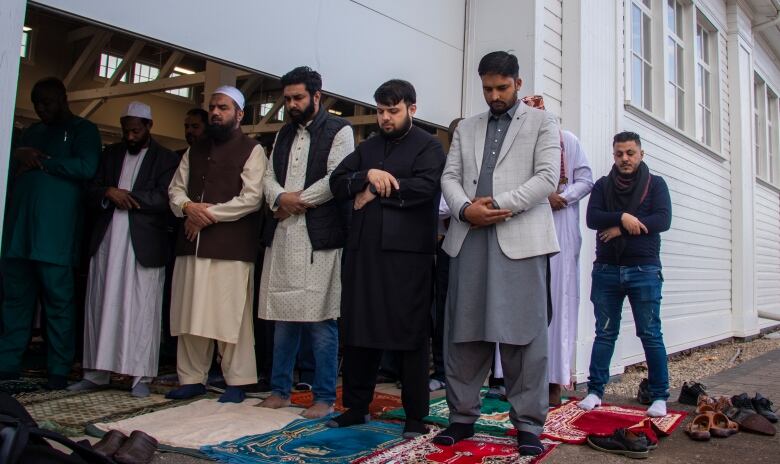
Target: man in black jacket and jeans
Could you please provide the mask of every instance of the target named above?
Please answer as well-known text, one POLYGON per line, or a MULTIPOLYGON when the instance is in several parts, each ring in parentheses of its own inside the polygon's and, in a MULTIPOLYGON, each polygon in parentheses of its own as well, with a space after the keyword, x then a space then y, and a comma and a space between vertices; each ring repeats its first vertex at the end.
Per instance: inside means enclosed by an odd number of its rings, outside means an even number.
POLYGON ((642 160, 644 155, 639 135, 632 132, 621 132, 613 138, 614 165, 610 173, 597 181, 592 190, 587 210, 587 225, 598 232, 596 255, 592 277, 591 300, 595 306, 596 334, 591 355, 588 394, 578 405, 581 409, 589 410, 600 405, 609 376, 609 366, 619 332, 623 302, 628 296, 635 322, 637 336, 641 339, 647 361, 651 404, 647 411, 647 416, 658 417, 666 415, 666 401, 669 396, 667 358, 661 329, 660 306, 663 279, 659 254, 661 242, 660 233, 669 229, 671 222, 671 202, 667 185, 660 176, 650 174, 648 167, 642 160))

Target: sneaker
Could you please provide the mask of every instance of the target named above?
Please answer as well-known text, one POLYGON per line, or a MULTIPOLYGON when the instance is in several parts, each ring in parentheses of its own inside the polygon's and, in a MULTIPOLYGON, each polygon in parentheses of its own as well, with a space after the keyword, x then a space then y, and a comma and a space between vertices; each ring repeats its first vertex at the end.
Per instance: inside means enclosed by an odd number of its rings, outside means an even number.
POLYGON ((685 382, 682 387, 678 399, 679 403, 685 404, 693 406, 697 406, 698 399, 700 395, 706 395, 706 388, 703 384, 696 382, 690 382, 692 383, 685 382))
POLYGON ((772 408, 773 403, 768 399, 764 397, 759 393, 756 393, 755 397, 751 400, 754 410, 759 414, 763 416, 771 422, 776 423, 778 422, 778 418, 776 414, 772 408))
POLYGON ((630 430, 624 428, 616 430, 611 436, 600 436, 588 435, 587 442, 590 447, 597 450, 609 453, 622 455, 631 458, 640 459, 649 457, 648 441, 646 436, 640 432, 633 432, 630 430))
POLYGON ((639 385, 638 390, 636 397, 637 400, 640 404, 647 405, 651 404, 651 400, 649 388, 649 381, 647 378, 643 378, 639 385))
POLYGON ((734 407, 753 413, 758 413, 754 408, 752 400, 748 397, 747 393, 743 393, 739 395, 735 395, 731 397, 731 402, 734 407))

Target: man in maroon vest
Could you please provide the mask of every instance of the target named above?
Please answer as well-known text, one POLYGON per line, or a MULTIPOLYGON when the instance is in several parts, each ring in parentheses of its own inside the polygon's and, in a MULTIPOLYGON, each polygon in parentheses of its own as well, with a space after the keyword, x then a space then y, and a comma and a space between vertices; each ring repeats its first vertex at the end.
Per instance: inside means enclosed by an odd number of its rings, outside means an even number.
POLYGON ((175 215, 187 218, 177 237, 176 258, 172 282, 171 335, 179 337, 177 352, 177 370, 181 387, 168 393, 167 398, 186 399, 205 393, 205 384, 213 353, 213 340, 217 340, 223 375, 228 386, 219 402, 242 402, 245 392, 238 386, 256 383, 257 377, 254 350, 252 310, 254 261, 259 250, 260 210, 262 198, 262 181, 266 160, 261 145, 241 132, 240 123, 243 116, 244 97, 236 87, 222 86, 212 94, 209 104, 208 139, 197 141, 184 155, 169 189, 170 205, 175 215))

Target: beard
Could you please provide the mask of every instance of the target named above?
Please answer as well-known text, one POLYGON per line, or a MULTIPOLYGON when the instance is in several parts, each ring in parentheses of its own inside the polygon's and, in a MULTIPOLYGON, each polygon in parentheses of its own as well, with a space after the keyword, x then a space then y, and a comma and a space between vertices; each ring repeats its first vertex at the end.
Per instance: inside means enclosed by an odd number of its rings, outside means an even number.
POLYGON ((148 134, 144 139, 132 142, 128 141, 125 141, 126 148, 128 153, 132 155, 138 155, 142 149, 146 146, 149 141, 149 136, 148 134))
POLYGON ((289 111, 290 119, 297 124, 302 125, 306 123, 311 117, 314 113, 314 99, 310 98, 309 105, 302 111, 295 109, 289 111))
POLYGON ((380 132, 383 137, 389 140, 396 140, 401 138, 407 134, 410 129, 412 125, 412 120, 411 116, 407 113, 405 119, 401 126, 391 131, 385 131, 380 125, 380 132))
POLYGON ((496 115, 501 115, 505 113, 514 106, 517 101, 517 96, 515 95, 513 99, 509 102, 499 101, 495 102, 491 102, 489 106, 490 106, 491 112, 496 115), (498 104, 498 107, 494 107, 494 104, 498 104))
POLYGON ((223 143, 229 139, 234 130, 236 120, 232 120, 224 121, 221 123, 213 122, 209 124, 206 128, 207 133, 212 139, 218 143, 223 143))

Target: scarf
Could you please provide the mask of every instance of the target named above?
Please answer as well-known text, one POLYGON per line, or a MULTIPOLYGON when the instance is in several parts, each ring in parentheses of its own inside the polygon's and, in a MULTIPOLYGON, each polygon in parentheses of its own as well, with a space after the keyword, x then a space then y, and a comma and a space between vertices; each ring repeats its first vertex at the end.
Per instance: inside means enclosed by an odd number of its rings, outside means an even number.
MULTIPOLYGON (((649 189, 651 175, 647 166, 644 162, 640 162, 638 169, 633 174, 626 176, 620 174, 616 166, 613 166, 607 180, 604 193, 607 210, 611 212, 618 212, 620 211, 635 215, 640 205, 646 197, 649 189)), ((615 250, 618 260, 625 249, 626 243, 626 238, 624 234, 612 240, 615 242, 615 250)))

